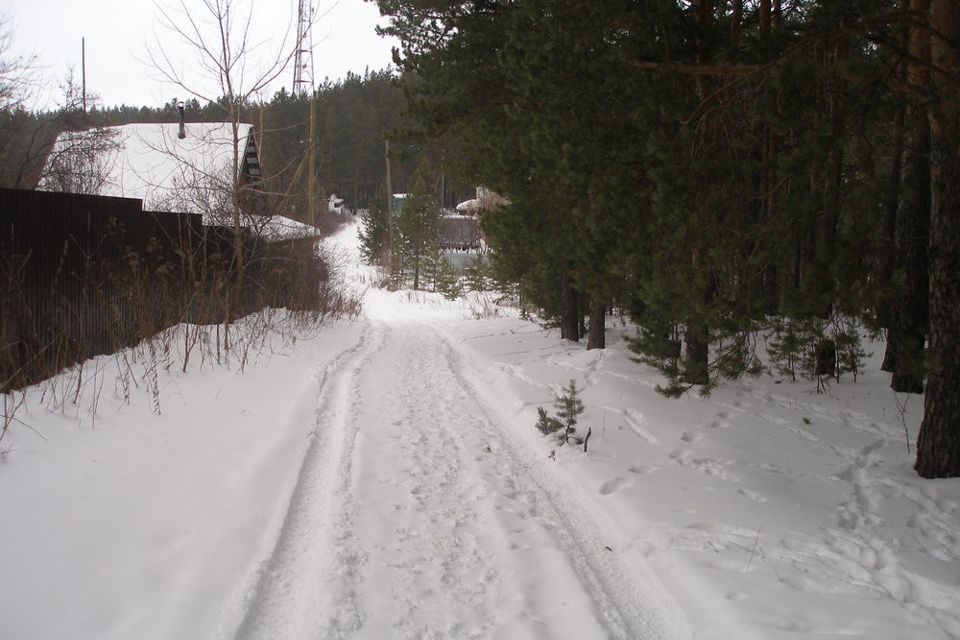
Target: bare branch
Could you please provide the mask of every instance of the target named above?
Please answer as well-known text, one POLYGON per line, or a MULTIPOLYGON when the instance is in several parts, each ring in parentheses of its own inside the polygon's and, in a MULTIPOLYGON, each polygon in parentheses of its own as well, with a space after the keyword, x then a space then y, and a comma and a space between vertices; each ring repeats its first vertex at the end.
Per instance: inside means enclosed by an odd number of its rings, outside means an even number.
POLYGON ((155 31, 152 42, 147 47, 147 63, 157 71, 162 79, 181 88, 190 95, 214 104, 222 97, 226 104, 227 118, 234 116, 236 107, 248 103, 287 69, 300 43, 290 41, 291 26, 290 22, 274 52, 266 56, 262 62, 251 58, 269 42, 252 43, 252 30, 254 23, 252 3, 241 10, 241 0, 204 0, 200 9, 188 8, 184 0, 180 0, 174 7, 156 4, 160 25, 195 52, 199 74, 190 75, 179 65, 172 60, 159 35, 155 31), (238 22, 237 16, 238 11, 247 11, 238 22))
POLYGON ((36 55, 16 56, 12 53, 13 46, 13 27, 10 20, 7 16, 0 14, 0 110, 6 111, 21 107, 35 84, 35 73, 37 66, 36 55))

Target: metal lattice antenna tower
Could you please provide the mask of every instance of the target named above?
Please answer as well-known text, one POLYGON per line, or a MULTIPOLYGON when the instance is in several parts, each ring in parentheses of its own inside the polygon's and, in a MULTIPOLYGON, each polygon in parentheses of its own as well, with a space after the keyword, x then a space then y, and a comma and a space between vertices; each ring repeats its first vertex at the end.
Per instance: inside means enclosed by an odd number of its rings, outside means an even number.
POLYGON ((312 39, 311 26, 313 22, 313 8, 311 0, 298 0, 297 47, 294 57, 294 77, 292 89, 292 93, 296 95, 308 92, 312 95, 314 87, 313 43, 312 39))
POLYGON ((298 0, 298 16, 296 49, 294 57, 294 77, 292 91, 294 96, 308 95, 309 105, 309 113, 307 143, 307 151, 291 182, 291 186, 296 183, 302 172, 306 169, 307 179, 307 209, 305 221, 315 229, 317 221, 316 182, 316 100, 314 78, 313 47, 311 28, 314 18, 312 0, 298 0))

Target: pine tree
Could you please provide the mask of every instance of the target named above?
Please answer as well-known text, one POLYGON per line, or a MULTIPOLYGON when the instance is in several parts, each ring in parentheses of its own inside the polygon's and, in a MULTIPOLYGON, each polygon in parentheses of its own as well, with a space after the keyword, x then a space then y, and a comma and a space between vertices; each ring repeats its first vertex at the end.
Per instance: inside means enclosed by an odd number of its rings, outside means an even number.
POLYGON ((544 408, 540 407, 538 409, 538 420, 535 426, 536 426, 539 431, 545 435, 551 435, 564 428, 564 425, 556 418, 549 416, 544 408))
POLYGON ((960 67, 960 6, 950 0, 931 0, 932 61, 932 94, 936 98, 930 103, 932 199, 930 234, 930 351, 932 356, 922 421, 918 438, 915 469, 923 478, 960 477, 960 369, 957 365, 960 360, 960 151, 960 89, 957 84, 960 67))
POLYGON ((660 363, 668 379, 667 392, 680 394, 695 384, 703 389, 757 370, 756 337, 773 328, 769 349, 783 375, 808 375, 819 382, 859 370, 863 352, 855 319, 891 325, 891 355, 907 355, 896 381, 928 377, 916 471, 929 477, 960 474, 956 361, 960 360, 957 215, 960 185, 957 6, 946 0, 807 0, 789 5, 771 0, 755 2, 580 0, 451 3, 440 1, 378 0, 402 46, 400 62, 417 125, 455 146, 462 174, 510 197, 511 205, 484 219, 496 280, 518 288, 520 298, 569 339, 579 339, 581 315, 589 308, 596 329, 603 305, 624 305, 643 330, 633 346, 660 363), (895 294, 901 307, 880 309, 895 294), (917 51, 930 46, 930 65, 917 51), (921 352, 928 325, 928 358, 921 352))
POLYGON ((396 219, 396 245, 393 250, 401 278, 404 282, 410 281, 415 291, 421 288, 421 281, 431 270, 431 259, 438 254, 440 206, 433 188, 435 175, 429 162, 424 158, 411 180, 411 189, 404 200, 402 208, 396 219))
POLYGON ((371 201, 370 206, 361 216, 359 232, 361 255, 368 264, 374 264, 386 267, 390 265, 384 265, 387 245, 389 241, 389 222, 385 194, 381 191, 380 195, 371 201))
POLYGON ((433 273, 434 289, 443 295, 447 300, 455 300, 463 295, 464 288, 459 274, 443 253, 438 247, 436 251, 436 255, 433 259, 434 265, 433 273))
POLYGON ((575 382, 572 378, 554 402, 557 414, 557 418, 562 425, 563 429, 563 433, 561 437, 561 444, 569 442, 576 432, 576 426, 579 416, 584 412, 584 406, 582 401, 578 396, 578 390, 575 382))
POLYGON ((802 329, 795 320, 788 318, 779 318, 774 321, 772 333, 767 343, 767 351, 771 361, 778 373, 782 375, 789 375, 792 381, 796 381, 798 370, 802 373, 800 368, 806 343, 802 335, 802 329))
POLYGON ((836 375, 838 382, 844 373, 851 373, 855 382, 863 371, 864 363, 868 355, 863 346, 860 322, 853 318, 837 314, 833 319, 833 337, 836 347, 837 358, 836 369, 836 375))
POLYGON ((550 416, 543 407, 538 408, 538 420, 535 426, 545 435, 551 435, 562 431, 557 437, 560 445, 577 440, 575 436, 578 419, 584 410, 583 402, 578 396, 578 391, 575 380, 571 379, 566 387, 555 397, 554 404, 556 411, 556 417, 550 416))
POLYGON ((489 259, 485 250, 477 253, 473 261, 467 268, 465 274, 465 282, 467 290, 474 292, 484 292, 489 290, 490 286, 490 270, 489 259))

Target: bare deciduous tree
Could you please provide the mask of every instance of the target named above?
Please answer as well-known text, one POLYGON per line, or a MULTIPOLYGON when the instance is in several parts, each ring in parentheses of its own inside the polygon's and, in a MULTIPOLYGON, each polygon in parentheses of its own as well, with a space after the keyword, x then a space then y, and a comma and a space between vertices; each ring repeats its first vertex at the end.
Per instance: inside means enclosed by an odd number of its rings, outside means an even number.
POLYGON ((112 163, 116 161, 116 152, 118 148, 117 132, 107 128, 98 127, 90 130, 64 133, 59 136, 44 168, 40 186, 43 190, 90 194, 101 194, 106 186, 112 163))
POLYGON ((147 51, 148 61, 164 79, 198 99, 219 105, 223 110, 224 119, 233 128, 233 183, 231 209, 235 231, 239 234, 241 223, 241 204, 244 188, 240 183, 240 160, 246 140, 241 140, 240 129, 241 110, 287 69, 299 45, 292 36, 289 25, 279 44, 271 54, 261 55, 266 44, 252 41, 253 4, 239 0, 202 0, 197 8, 180 0, 176 4, 158 5, 159 19, 162 28, 195 53, 196 73, 192 75, 186 73, 181 62, 173 59, 157 33, 147 51))
POLYGON ((26 106, 37 83, 36 73, 37 65, 35 55, 17 55, 13 48, 13 24, 8 16, 0 13, 0 187, 21 187, 28 166, 35 167, 38 154, 35 150, 34 142, 38 136, 35 131, 38 127, 35 116, 27 110, 26 106))
MULTIPOLYGON (((291 33, 290 24, 276 47, 269 52, 266 43, 253 41, 253 3, 242 0, 203 0, 189 5, 185 0, 177 0, 168 4, 157 6, 161 28, 194 53, 195 64, 189 74, 181 61, 172 58, 170 49, 156 32, 147 51, 147 60, 163 79, 177 86, 191 96, 220 106, 232 132, 232 173, 228 200, 229 214, 232 219, 235 240, 233 265, 236 275, 230 308, 238 308, 246 269, 241 225, 243 202, 248 199, 249 186, 241 183, 240 162, 246 147, 246 137, 241 135, 241 111, 287 69, 301 44, 291 33)), ((229 317, 223 344, 229 349, 229 317)))
POLYGON ((0 13, 0 111, 10 111, 22 106, 35 82, 34 74, 36 67, 36 57, 32 55, 26 56, 13 53, 13 29, 10 18, 0 13))
POLYGON ((61 87, 63 95, 62 102, 53 123, 59 128, 67 129, 61 132, 52 148, 42 171, 39 188, 45 190, 89 194, 102 194, 107 186, 112 166, 116 162, 121 146, 118 130, 102 127, 90 127, 90 121, 83 109, 85 99, 92 104, 100 101, 98 96, 89 94, 84 98, 82 89, 74 81, 73 69, 69 69, 61 87))

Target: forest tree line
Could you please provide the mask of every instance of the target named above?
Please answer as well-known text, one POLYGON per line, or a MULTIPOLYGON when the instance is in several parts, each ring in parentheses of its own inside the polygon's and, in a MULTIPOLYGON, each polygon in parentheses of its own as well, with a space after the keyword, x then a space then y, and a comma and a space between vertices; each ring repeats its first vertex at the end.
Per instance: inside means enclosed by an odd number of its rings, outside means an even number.
POLYGON ((445 144, 449 168, 510 198, 510 205, 484 217, 498 279, 510 279, 572 341, 587 333, 588 347, 604 347, 604 317, 612 306, 623 310, 642 328, 632 347, 668 375, 664 393, 678 395, 761 370, 757 344, 765 339, 775 367, 785 375, 854 376, 862 366, 864 331, 886 334, 885 367, 896 391, 926 394, 916 467, 923 477, 960 476, 960 159, 960 6, 953 0, 573 0, 475 0, 471 2, 377 0, 383 14, 393 19, 387 32, 401 39, 400 65, 416 135, 445 144))

